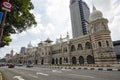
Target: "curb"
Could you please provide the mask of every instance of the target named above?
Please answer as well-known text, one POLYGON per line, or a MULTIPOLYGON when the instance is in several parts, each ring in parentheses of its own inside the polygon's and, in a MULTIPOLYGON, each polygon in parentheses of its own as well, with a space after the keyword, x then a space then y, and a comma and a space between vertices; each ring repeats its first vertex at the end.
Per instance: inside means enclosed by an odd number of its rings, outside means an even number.
POLYGON ((76 70, 74 69, 85 70, 92 70, 105 71, 120 71, 120 69, 112 68, 102 68, 96 67, 98 68, 90 67, 63 67, 59 66, 61 67, 57 66, 51 66, 46 68, 59 69, 71 69, 76 70))
POLYGON ((2 80, 2 73, 0 71, 0 80, 2 80))

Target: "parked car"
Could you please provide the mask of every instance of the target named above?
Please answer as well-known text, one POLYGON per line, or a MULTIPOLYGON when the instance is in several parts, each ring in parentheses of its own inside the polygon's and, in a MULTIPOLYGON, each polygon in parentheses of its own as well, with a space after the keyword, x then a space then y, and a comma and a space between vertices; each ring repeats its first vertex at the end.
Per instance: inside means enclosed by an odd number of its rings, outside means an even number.
POLYGON ((14 64, 10 64, 9 63, 8 68, 14 68, 16 66, 14 64))

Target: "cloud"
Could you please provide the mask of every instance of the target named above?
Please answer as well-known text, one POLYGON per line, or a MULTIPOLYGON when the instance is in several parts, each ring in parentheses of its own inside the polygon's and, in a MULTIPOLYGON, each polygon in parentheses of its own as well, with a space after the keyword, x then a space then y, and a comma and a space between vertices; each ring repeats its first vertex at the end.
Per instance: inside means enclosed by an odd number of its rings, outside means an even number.
POLYGON ((55 26, 51 23, 49 23, 46 28, 45 30, 45 34, 48 36, 50 36, 52 33, 53 32, 55 31, 55 26))
POLYGON ((112 23, 111 21, 110 28, 113 41, 114 40, 120 40, 120 35, 116 35, 119 33, 120 33, 120 22, 119 24, 120 19, 120 15, 114 17, 112 23))
POLYGON ((40 44, 41 40, 39 39, 37 39, 33 41, 30 43, 34 46, 37 46, 39 42, 40 44))

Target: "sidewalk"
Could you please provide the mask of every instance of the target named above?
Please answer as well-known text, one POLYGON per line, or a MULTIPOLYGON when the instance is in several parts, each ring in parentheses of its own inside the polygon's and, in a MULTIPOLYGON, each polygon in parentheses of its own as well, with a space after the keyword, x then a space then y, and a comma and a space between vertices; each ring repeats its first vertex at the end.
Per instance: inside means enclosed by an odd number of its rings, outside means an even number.
POLYGON ((0 80, 2 80, 2 73, 0 71, 0 80))

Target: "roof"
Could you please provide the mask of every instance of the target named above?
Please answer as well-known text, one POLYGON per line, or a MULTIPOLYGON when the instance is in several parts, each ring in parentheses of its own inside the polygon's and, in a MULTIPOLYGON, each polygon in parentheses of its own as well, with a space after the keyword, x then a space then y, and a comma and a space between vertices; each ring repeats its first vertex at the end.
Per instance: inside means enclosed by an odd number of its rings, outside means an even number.
POLYGON ((46 38, 48 39, 43 42, 48 42, 49 43, 54 42, 48 38, 46 38))

